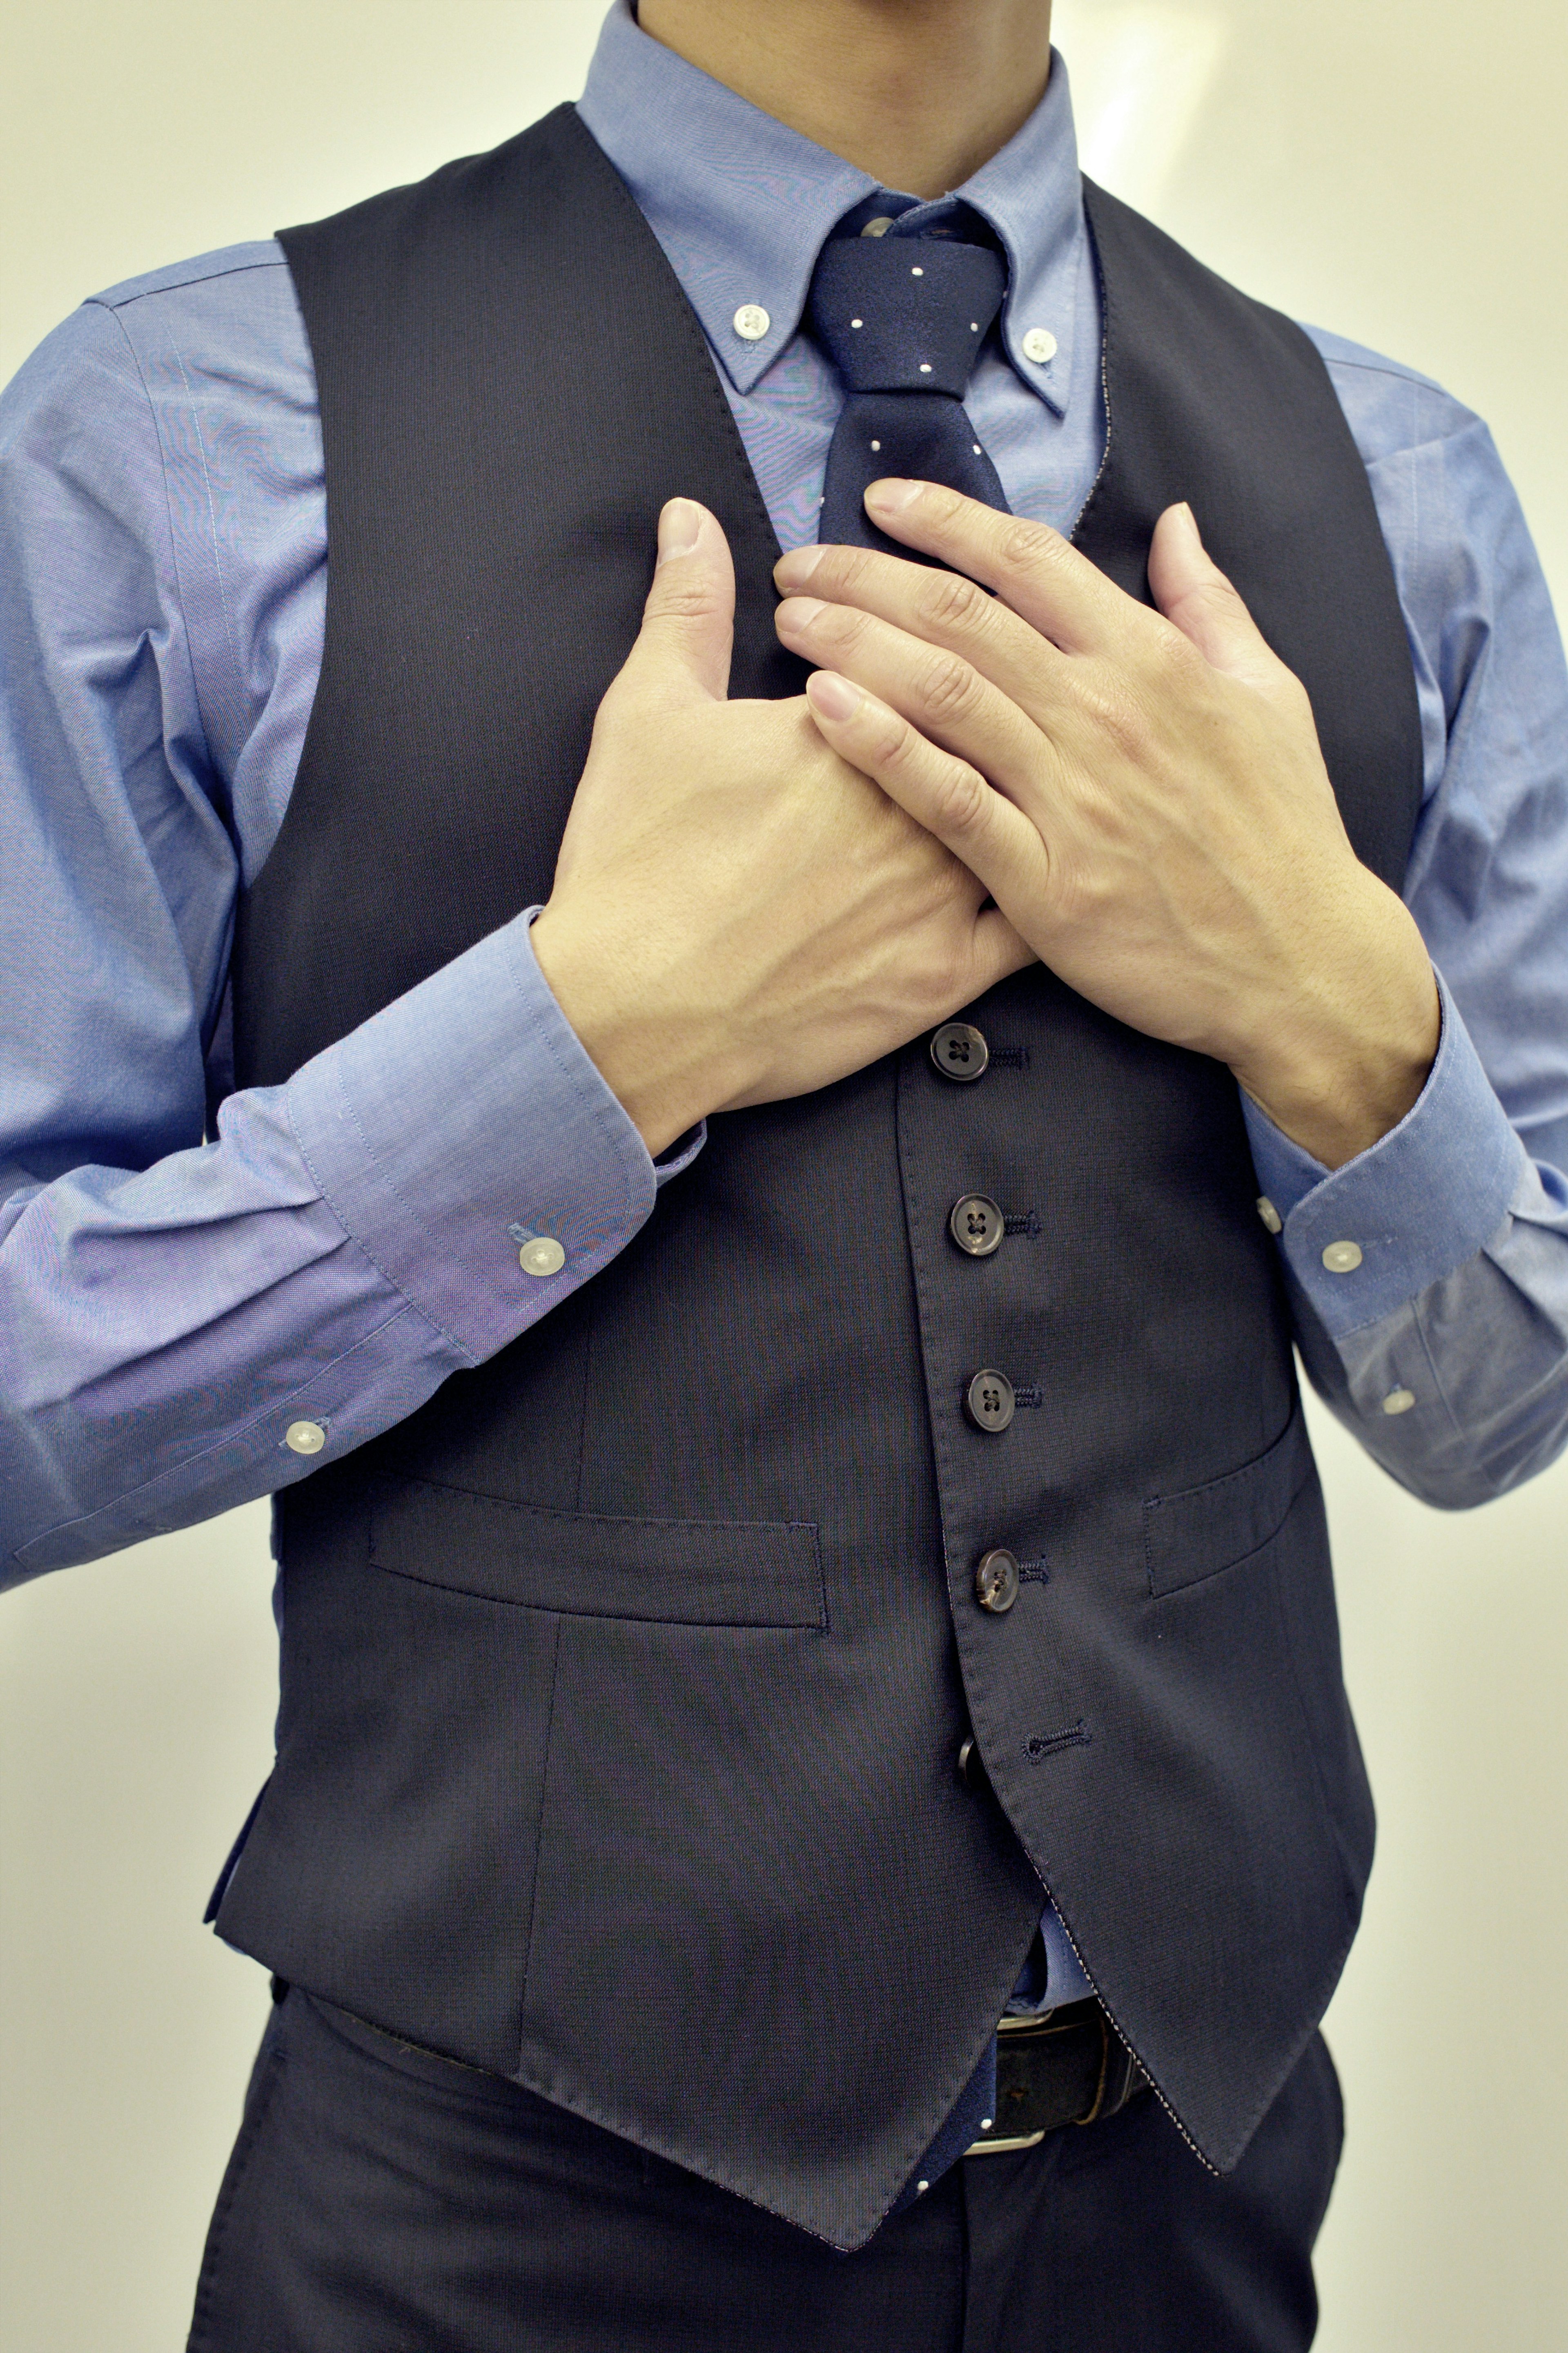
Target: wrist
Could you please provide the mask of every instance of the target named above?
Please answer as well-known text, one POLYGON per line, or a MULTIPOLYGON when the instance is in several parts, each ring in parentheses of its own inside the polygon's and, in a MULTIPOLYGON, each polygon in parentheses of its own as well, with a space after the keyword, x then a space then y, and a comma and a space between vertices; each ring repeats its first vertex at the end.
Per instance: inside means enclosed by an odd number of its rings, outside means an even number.
POLYGON ((1331 1171, 1341 1167, 1374 1145, 1405 1118, 1422 1094, 1436 1059, 1441 1034, 1441 1004, 1429 957, 1413 919, 1394 894, 1368 875, 1373 892, 1367 922, 1336 939, 1333 951, 1298 976, 1291 992, 1275 1006, 1268 1035, 1230 1063, 1241 1087, 1282 1133, 1331 1171))
POLYGON ((632 965, 598 932, 584 933, 566 913, 551 904, 542 910, 531 927, 531 941, 539 968, 567 1022, 656 1160, 733 1092, 723 1085, 723 1056, 702 1009, 668 1002, 648 970, 632 965))

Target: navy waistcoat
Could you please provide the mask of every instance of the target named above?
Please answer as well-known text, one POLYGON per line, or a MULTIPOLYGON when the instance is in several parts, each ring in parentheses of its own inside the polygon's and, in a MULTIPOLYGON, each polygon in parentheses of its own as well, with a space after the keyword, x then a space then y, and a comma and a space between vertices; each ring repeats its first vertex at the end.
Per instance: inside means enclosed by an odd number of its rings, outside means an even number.
MULTIPOLYGON (((1233 2164, 1326 2005, 1355 1926, 1373 1841, 1372 1808, 1343 1691, 1323 1513, 1293 1380, 1290 1326, 1229 1072, 1116 1023, 1037 968, 968 1008, 992 1055, 977 1083, 939 1075, 924 1039, 816 1095, 714 1119, 706 1149, 616 1262, 510 1348, 282 1499, 282 1695, 277 1765, 220 1897, 219 1933, 296 1983, 409 2040, 513 2079, 847 2248, 868 2238, 978 2063, 1049 1889, 1115 2021, 1202 2154, 1233 2164), (951 1205, 988 1194, 1016 1223, 994 1256, 966 1258, 946 1235, 951 1205), (1019 1409, 1000 1436, 970 1426, 961 1399, 980 1366, 1009 1376, 1019 1409), (1029 1572, 1010 1612, 977 1606, 975 1561, 1007 1546, 1029 1572), (969 1787, 954 1762, 972 1728, 989 1776, 969 1787)), ((637 631, 661 501, 696 496, 719 514, 737 561, 736 695, 792 694, 804 675, 773 637, 773 533, 699 324, 626 187, 569 107, 505 146, 285 237, 321 385, 331 554, 323 670, 287 821, 239 915, 235 972, 239 1083, 269 1084, 548 891, 595 708, 637 631)), ((1397 884, 1419 799, 1420 730, 1400 610, 1363 470, 1319 357, 1298 328, 1226 286, 1115 200, 1086 189, 1105 304, 1109 450, 1077 543, 1138 597, 1156 513, 1184 496, 1276 649, 1307 683, 1346 825, 1363 860, 1397 884)))

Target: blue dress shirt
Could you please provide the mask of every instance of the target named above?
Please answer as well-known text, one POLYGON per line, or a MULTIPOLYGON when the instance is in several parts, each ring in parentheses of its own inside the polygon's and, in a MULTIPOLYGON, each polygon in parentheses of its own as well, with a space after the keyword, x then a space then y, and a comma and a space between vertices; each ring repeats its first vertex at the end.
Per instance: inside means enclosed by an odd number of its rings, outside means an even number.
MULTIPOLYGON (((279 1488, 314 1466, 283 1442, 290 1422, 316 1421, 335 1457, 413 1412, 452 1371, 491 1356, 617 1254, 701 1136, 657 1168, 552 1000, 531 953, 528 910, 273 1090, 227 1091, 227 964, 237 890, 260 870, 286 809, 320 669, 327 553, 321 444, 311 361, 282 254, 268 240, 155 271, 87 302, 44 343, 0 400, 0 750, 7 985, 0 1002, 0 1583, 94 1556, 279 1488), (559 1238, 565 1266, 538 1280, 521 1271, 514 1228, 559 1238)), ((1479 1503, 1544 1465, 1568 1433, 1568 674, 1535 553, 1485 427, 1426 378, 1312 330, 1366 465, 1405 612, 1423 720, 1426 793, 1405 892, 1443 982, 1443 1045, 1417 1106, 1373 1149, 1331 1175, 1247 1106, 1261 1193, 1274 1205, 1306 1364, 1331 1407, 1397 1479, 1437 1504, 1479 1503), (1324 1250, 1350 1239, 1361 1263, 1336 1273, 1324 1250)), ((608 18, 580 110, 643 208, 700 317, 782 543, 812 540, 838 383, 798 322, 823 238, 877 184, 761 113, 639 31, 622 0, 608 18), (734 330, 742 304, 768 311, 760 341, 734 330)), ((1039 110, 961 193, 995 227, 1010 262, 1008 300, 966 403, 1016 511, 1070 531, 1104 450, 1099 291, 1081 206, 1067 76, 1058 59, 1039 110), (1047 363, 1025 354, 1032 327, 1055 338, 1047 363)), ((605 364, 636 365, 606 321, 605 364)), ((1072 1989, 1058 1930, 1053 1996, 1072 1989)))

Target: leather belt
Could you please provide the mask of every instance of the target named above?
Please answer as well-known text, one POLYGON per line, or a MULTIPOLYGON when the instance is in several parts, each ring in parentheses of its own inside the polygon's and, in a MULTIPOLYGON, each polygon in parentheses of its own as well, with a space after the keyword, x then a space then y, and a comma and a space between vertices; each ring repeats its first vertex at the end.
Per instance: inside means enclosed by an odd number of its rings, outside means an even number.
POLYGON ((1032 2148, 1052 2131, 1070 2124, 1085 2126, 1115 2114, 1149 2085, 1149 2079, 1115 2031, 1099 2001, 1091 1997, 1038 2016, 1005 2016, 999 2022, 995 2114, 989 2126, 964 2152, 970 2158, 1032 2148))
MULTIPOLYGON (((1034 2147, 1051 2131, 1071 2125, 1086 2126, 1116 2114, 1149 2086, 1149 2079, 1113 2029, 1099 2001, 1091 1998, 1039 2015, 1005 2016, 999 2021, 995 2113, 987 2129, 964 2150, 966 2158, 999 2155, 1034 2147)), ((342 2012, 356 2026, 464 2073, 484 2073, 342 2012)), ((271 1977, 273 2003, 281 2003, 290 1989, 287 1979, 271 1977)))

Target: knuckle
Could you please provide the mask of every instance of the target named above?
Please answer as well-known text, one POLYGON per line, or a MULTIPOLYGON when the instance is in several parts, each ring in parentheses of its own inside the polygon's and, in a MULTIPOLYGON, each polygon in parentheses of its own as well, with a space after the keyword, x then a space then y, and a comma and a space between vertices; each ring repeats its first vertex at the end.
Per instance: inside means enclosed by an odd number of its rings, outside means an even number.
POLYGON ((819 583, 831 586, 836 590, 854 590, 859 588, 879 564, 886 560, 871 551, 847 546, 837 546, 817 566, 806 593, 821 593, 819 583))
POLYGON ((1162 620, 1152 637, 1152 663, 1169 684, 1177 685, 1193 679, 1209 667, 1193 640, 1175 623, 1162 620))
POLYGON ((966 502, 961 493, 944 486, 929 484, 923 488, 923 501, 928 518, 939 523, 946 523, 960 514, 966 502))
POLYGON ((1135 758, 1147 744, 1150 733, 1148 717, 1141 704, 1118 679, 1103 676, 1083 689, 1085 711, 1095 730, 1122 754, 1135 758))
POLYGON ((939 653, 925 662, 917 686, 922 708, 936 718, 945 720, 961 717, 973 709, 982 691, 978 675, 970 663, 955 654, 939 653))
POLYGON ((922 587, 917 608, 921 624, 940 629, 948 628, 967 631, 973 628, 991 601, 973 581, 958 574, 941 572, 932 574, 922 587))
POLYGON ((656 618, 669 621, 696 621, 708 619, 716 610, 718 599, 714 586, 710 580, 699 578, 672 578, 662 582, 653 607, 656 618))
POLYGON ((875 769, 886 775, 898 775, 918 765, 922 741, 911 726, 891 711, 883 711, 879 715, 876 731, 868 747, 868 755, 875 769))
POLYGON ((1015 518, 1003 532, 999 551, 1003 564, 1010 573, 1036 572, 1054 560, 1062 543, 1058 536, 1047 526, 1015 518))
POLYGON ((873 626, 870 617, 862 610, 852 605, 829 602, 816 617, 813 626, 815 631, 837 649, 852 649, 864 643, 873 626))
POLYGON ((1216 575, 1196 586, 1189 594, 1194 607, 1205 614, 1233 620, 1238 610, 1246 611, 1239 596, 1223 575, 1216 575))
POLYGON ((983 824, 989 789, 978 772, 965 762, 950 763, 936 787, 933 810, 935 829, 946 839, 972 837, 983 824))

